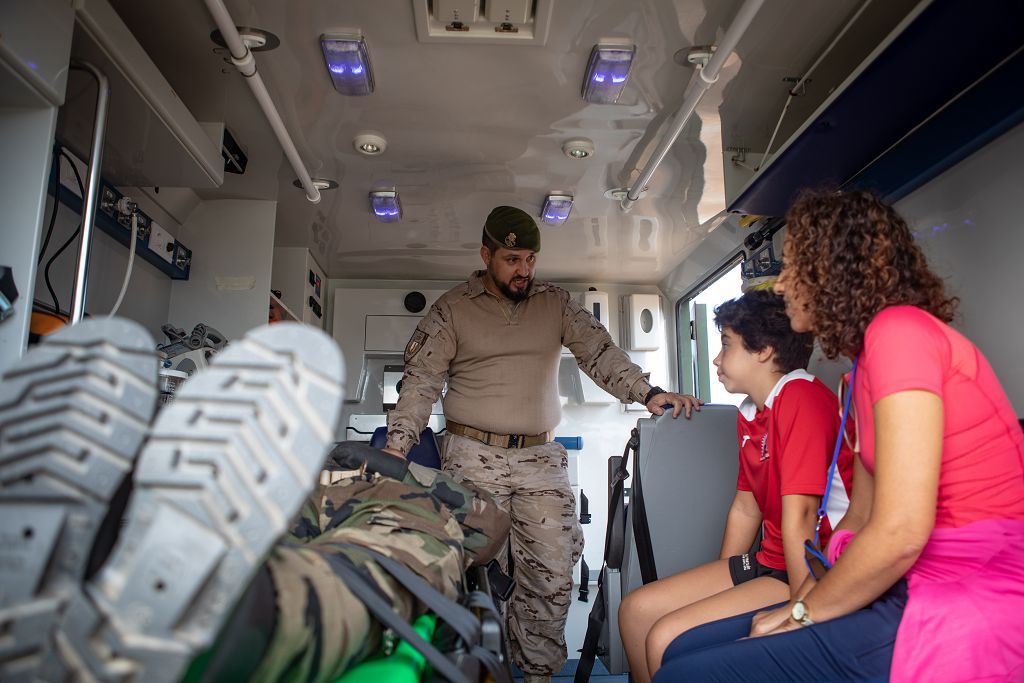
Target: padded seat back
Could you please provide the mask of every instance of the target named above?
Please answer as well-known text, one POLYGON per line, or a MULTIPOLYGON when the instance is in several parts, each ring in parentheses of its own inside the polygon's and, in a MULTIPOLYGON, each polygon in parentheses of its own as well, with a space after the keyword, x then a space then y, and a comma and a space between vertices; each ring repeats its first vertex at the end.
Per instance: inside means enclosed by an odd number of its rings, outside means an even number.
MULTIPOLYGON (((420 434, 419 443, 413 446, 407 456, 407 461, 435 469, 441 469, 440 451, 436 436, 431 428, 427 427, 420 434)), ((387 426, 376 428, 370 440, 370 446, 376 448, 383 448, 387 441, 387 426)))

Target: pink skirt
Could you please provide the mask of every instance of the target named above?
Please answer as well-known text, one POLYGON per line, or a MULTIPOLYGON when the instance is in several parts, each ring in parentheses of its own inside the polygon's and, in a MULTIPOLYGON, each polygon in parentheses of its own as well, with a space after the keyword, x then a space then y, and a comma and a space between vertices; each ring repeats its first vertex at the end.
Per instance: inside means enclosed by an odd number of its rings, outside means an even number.
POLYGON ((890 679, 894 683, 981 681, 988 682, 1024 681, 1024 520, 983 520, 962 527, 935 529, 921 555, 908 573, 908 602, 897 632, 890 679))

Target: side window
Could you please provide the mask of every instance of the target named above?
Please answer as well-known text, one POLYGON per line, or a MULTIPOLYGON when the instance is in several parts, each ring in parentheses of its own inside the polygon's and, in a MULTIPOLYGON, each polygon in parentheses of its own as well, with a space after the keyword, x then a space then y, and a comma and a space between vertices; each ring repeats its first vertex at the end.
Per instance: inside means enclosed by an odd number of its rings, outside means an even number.
POLYGON ((676 318, 679 325, 678 336, 680 387, 709 403, 739 405, 744 396, 727 392, 717 378, 717 372, 712 362, 721 349, 720 334, 714 322, 714 309, 723 302, 739 297, 741 293, 741 275, 740 254, 709 277, 701 284, 678 301, 676 307, 676 318))

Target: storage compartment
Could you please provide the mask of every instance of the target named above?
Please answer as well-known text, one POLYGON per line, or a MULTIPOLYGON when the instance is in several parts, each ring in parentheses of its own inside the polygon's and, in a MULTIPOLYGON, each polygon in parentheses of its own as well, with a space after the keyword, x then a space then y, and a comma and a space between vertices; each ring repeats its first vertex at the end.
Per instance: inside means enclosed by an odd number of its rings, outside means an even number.
MULTIPOLYGON (((92 63, 109 78, 110 98, 103 153, 103 174, 112 184, 143 187, 159 186, 205 188, 219 187, 223 181, 223 162, 220 151, 224 122, 200 124, 194 117, 111 6, 106 0, 78 0, 71 58, 92 63)), ((96 85, 89 75, 73 70, 69 78, 68 96, 58 122, 57 137, 81 158, 88 158, 93 127, 96 85)))

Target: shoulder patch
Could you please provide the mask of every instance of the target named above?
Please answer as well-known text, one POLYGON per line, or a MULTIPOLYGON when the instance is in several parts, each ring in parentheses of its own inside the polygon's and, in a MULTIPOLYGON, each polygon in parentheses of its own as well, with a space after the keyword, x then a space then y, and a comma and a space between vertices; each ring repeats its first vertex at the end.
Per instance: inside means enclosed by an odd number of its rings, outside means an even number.
POLYGON ((426 332, 420 329, 416 329, 406 347, 404 354, 404 362, 410 362, 422 348, 427 338, 426 332))

